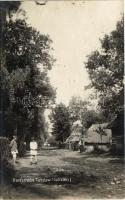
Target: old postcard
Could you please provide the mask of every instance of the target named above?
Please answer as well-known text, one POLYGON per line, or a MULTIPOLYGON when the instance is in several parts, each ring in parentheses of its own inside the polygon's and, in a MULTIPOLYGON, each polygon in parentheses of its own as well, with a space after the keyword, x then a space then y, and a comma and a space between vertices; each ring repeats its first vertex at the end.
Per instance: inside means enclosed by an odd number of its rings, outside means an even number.
POLYGON ((125 195, 124 191, 125 187, 124 158, 124 23, 123 0, 25 0, 23 1, 0 1, 0 102, 0 191, 1 199, 13 199, 70 200, 97 199, 124 199, 125 195))

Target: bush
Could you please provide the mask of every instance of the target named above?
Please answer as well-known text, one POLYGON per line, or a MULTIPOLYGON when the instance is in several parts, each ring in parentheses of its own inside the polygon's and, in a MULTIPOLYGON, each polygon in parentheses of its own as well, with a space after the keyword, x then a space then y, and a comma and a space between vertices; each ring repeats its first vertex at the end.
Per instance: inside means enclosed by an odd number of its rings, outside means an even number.
POLYGON ((5 159, 6 161, 10 156, 10 151, 9 144, 9 140, 5 137, 0 137, 0 159, 1 161, 5 159))
POLYGON ((0 185, 7 184, 12 184, 13 182, 12 181, 15 176, 16 172, 13 167, 12 164, 9 163, 8 160, 4 159, 4 161, 3 159, 1 163, 0 161, 0 185))
POLYGON ((14 170, 12 165, 10 164, 8 160, 9 160, 10 156, 9 140, 5 137, 0 137, 0 184, 11 183, 12 181, 12 177, 14 176, 15 172, 15 170, 14 170))

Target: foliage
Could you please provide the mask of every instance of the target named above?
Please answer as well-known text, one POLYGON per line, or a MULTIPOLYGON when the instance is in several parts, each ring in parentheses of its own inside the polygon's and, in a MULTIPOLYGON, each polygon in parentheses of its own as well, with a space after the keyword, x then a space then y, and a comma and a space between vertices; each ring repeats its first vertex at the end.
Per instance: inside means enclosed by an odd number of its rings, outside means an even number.
POLYGON ((87 129, 93 124, 97 123, 101 123, 105 121, 105 118, 103 116, 101 112, 98 112, 94 110, 87 110, 86 114, 85 112, 82 119, 83 126, 87 129))
POLYGON ((73 96, 70 101, 69 104, 69 111, 71 118, 72 123, 78 120, 81 120, 82 118, 83 113, 87 113, 85 112, 87 111, 89 106, 90 106, 90 102, 86 101, 84 101, 78 96, 73 96))
POLYGON ((41 130, 39 128, 42 123, 44 123, 43 118, 40 114, 44 115, 44 110, 53 103, 55 96, 55 92, 50 83, 48 76, 47 77, 48 70, 50 70, 53 64, 54 60, 50 53, 52 49, 51 46, 52 42, 48 35, 43 35, 35 29, 28 25, 25 20, 14 20, 16 21, 9 20, 4 27, 3 33, 4 53, 6 58, 5 63, 0 72, 0 78, 1 82, 0 89, 4 101, 2 101, 1 106, 1 110, 4 112, 5 118, 6 135, 11 135, 14 129, 17 128, 18 130, 17 132, 20 138, 24 140, 24 136, 30 137, 30 136, 34 131, 37 136, 41 130))
POLYGON ((10 72, 14 69, 21 68, 25 68, 26 66, 35 65, 39 63, 42 63, 43 67, 50 69, 52 65, 54 60, 53 59, 49 54, 49 52, 51 49, 50 45, 52 42, 49 36, 43 35, 41 34, 33 28, 28 25, 25 21, 26 20, 19 20, 19 19, 15 21, 10 20, 7 24, 5 28, 5 31, 3 41, 5 45, 6 57, 6 64, 9 72, 10 72), (9 57, 11 54, 11 63, 9 57))
POLYGON ((0 137, 0 159, 2 162, 5 158, 7 160, 8 159, 10 155, 9 142, 7 138, 5 137, 0 137))
POLYGON ((89 76, 91 80, 91 86, 95 89, 98 94, 99 98, 99 105, 104 112, 105 116, 109 116, 110 112, 112 114, 118 114, 123 108, 124 103, 123 98, 124 95, 123 90, 123 84, 124 64, 123 65, 124 57, 124 45, 123 41, 124 35, 124 26, 123 17, 122 20, 117 23, 116 30, 112 31, 110 35, 105 35, 103 39, 99 41, 101 41, 101 50, 92 52, 88 57, 88 60, 85 66, 86 66, 89 76))
POLYGON ((84 101, 79 97, 72 97, 69 103, 69 107, 70 119, 72 124, 76 121, 78 120, 79 122, 79 119, 82 125, 82 130, 89 128, 93 123, 95 123, 103 121, 103 117, 101 113, 96 111, 91 108, 91 103, 88 101, 84 101))
MULTIPOLYGON (((0 46, 2 58, 5 58, 4 50, 3 37, 4 33, 3 32, 4 27, 6 24, 8 16, 10 19, 12 15, 18 11, 19 11, 19 6, 20 8, 21 2, 19 1, 0 1, 0 17, 1 15, 0 24, 0 36, 1 34, 0 41, 0 46)), ((1 64, 3 64, 2 61, 1 64)))
POLYGON ((0 137, 0 185, 4 184, 5 183, 12 183, 12 179, 15 174, 15 171, 13 167, 8 160, 9 160, 10 156, 9 140, 5 137, 0 137))
POLYGON ((9 161, 4 159, 0 164, 1 165, 0 170, 0 186, 3 186, 5 184, 7 187, 7 184, 12 184, 10 185, 14 184, 12 181, 14 176, 15 178, 16 174, 16 171, 13 166, 9 161))
POLYGON ((62 142, 64 142, 66 139, 70 134, 71 125, 70 122, 70 115, 68 109, 64 104, 61 103, 57 105, 56 106, 52 111, 51 116, 50 114, 50 119, 53 126, 52 129, 52 133, 55 137, 56 140, 62 142))
POLYGON ((100 135, 101 141, 102 143, 102 139, 104 135, 105 136, 108 134, 104 131, 104 127, 103 129, 100 125, 96 130, 96 132, 100 135))
POLYGON ((14 12, 18 12, 17 11, 19 8, 21 4, 21 2, 19 1, 0 1, 0 8, 7 10, 6 11, 9 15, 14 12))

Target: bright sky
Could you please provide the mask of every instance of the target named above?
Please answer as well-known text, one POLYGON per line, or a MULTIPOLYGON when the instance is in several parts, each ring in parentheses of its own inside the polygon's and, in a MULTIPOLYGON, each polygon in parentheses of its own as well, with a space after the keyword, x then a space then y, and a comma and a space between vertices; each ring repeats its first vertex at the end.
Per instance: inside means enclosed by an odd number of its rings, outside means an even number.
POLYGON ((49 72, 49 76, 52 84, 57 90, 57 103, 62 102, 68 104, 70 98, 75 95, 80 96, 84 99, 88 98, 89 92, 84 90, 84 86, 89 83, 89 79, 84 64, 86 60, 86 56, 90 54, 93 50, 98 49, 100 45, 99 38, 103 37, 105 33, 108 34, 114 29, 115 29, 116 23, 121 17, 121 13, 123 12, 123 1, 118 0, 98 1, 99 0, 92 1, 78 1, 74 4, 75 1, 50 1, 44 6, 39 6, 34 3, 34 1, 30 1, 24 2, 22 6, 26 13, 27 19, 30 24, 42 33, 51 35, 49 36, 53 41, 52 45, 54 49, 53 55, 57 60, 53 69, 49 72))

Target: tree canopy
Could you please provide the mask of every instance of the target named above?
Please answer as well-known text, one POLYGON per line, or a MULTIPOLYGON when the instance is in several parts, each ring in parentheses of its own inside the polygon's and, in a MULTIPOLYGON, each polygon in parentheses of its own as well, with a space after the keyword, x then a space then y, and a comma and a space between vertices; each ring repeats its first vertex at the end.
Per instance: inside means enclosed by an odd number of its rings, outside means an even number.
POLYGON ((64 142, 70 134, 71 129, 70 118, 69 110, 68 109, 64 104, 60 103, 61 104, 56 105, 54 109, 52 109, 52 114, 51 112, 50 118, 52 125, 52 134, 56 137, 54 138, 58 141, 64 142))
POLYGON ((91 105, 90 101, 86 101, 81 99, 80 97, 74 96, 73 96, 70 101, 69 104, 68 108, 69 110, 71 123, 72 125, 75 121, 80 120, 81 122, 83 131, 88 128, 94 123, 100 122, 104 120, 104 119, 101 112, 98 112, 93 109, 91 105))
POLYGON ((67 107, 69 107, 69 111, 71 118, 72 124, 74 121, 81 120, 82 120, 82 116, 84 112, 85 113, 88 109, 89 105, 90 107, 90 102, 88 101, 83 101, 81 97, 77 96, 73 96, 70 100, 69 102, 69 106, 67 107))
POLYGON ((124 26, 123 17, 122 20, 117 23, 116 30, 112 31, 110 35, 105 35, 103 39, 100 40, 101 44, 101 50, 92 52, 88 57, 88 61, 85 64, 87 70, 91 81, 91 85, 89 86, 93 87, 98 94, 99 98, 99 105, 104 112, 106 116, 109 116, 109 114, 117 114, 123 109, 124 101, 123 77, 124 73, 124 41, 124 26))
MULTIPOLYGON (((6 125, 7 130, 8 120, 11 126, 15 126, 26 128, 30 132, 37 132, 40 128, 40 124, 45 122, 40 113, 44 113, 45 108, 51 104, 54 100, 55 96, 55 92, 50 83, 47 73, 51 68, 53 64, 54 60, 50 53, 52 49, 51 44, 52 42, 48 35, 43 35, 35 29, 28 25, 25 20, 17 20, 13 21, 10 19, 6 24, 3 31, 4 55, 5 55, 4 64, 0 72, 0 77, 1 83, 0 88, 4 101, 0 110, 4 109, 6 125), (15 122, 14 124, 13 119, 15 122)), ((13 131, 14 128, 15 127, 11 127, 13 131)), ((21 130, 20 130, 22 132, 26 132, 21 130)))

